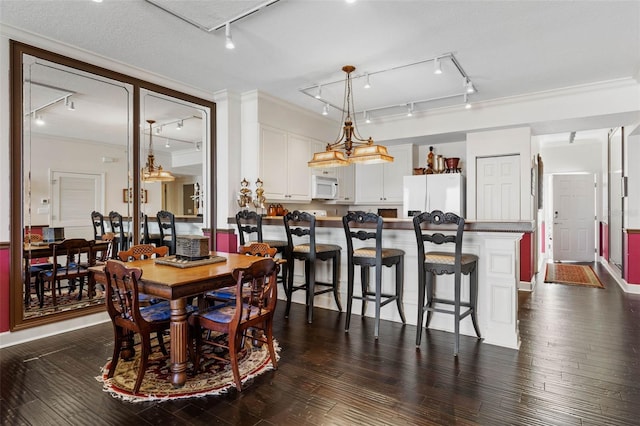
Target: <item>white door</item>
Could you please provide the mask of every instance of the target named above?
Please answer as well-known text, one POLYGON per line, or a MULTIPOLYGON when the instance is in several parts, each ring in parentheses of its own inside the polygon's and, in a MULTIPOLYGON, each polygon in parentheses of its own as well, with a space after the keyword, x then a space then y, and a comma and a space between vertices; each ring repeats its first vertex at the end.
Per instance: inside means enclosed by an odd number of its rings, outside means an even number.
POLYGON ((595 260, 595 178, 593 174, 577 174, 573 175, 552 175, 553 207, 553 226, 552 230, 553 246, 553 261, 579 261, 590 262, 595 260))
POLYGON ((103 183, 105 177, 101 174, 80 173, 51 171, 51 210, 50 227, 65 227, 65 237, 88 238, 93 235, 92 223, 90 215, 92 211, 103 211, 104 190, 103 183))
POLYGON ((520 155, 511 155, 509 156, 487 157, 477 159, 477 187, 476 214, 477 220, 520 220, 520 155))

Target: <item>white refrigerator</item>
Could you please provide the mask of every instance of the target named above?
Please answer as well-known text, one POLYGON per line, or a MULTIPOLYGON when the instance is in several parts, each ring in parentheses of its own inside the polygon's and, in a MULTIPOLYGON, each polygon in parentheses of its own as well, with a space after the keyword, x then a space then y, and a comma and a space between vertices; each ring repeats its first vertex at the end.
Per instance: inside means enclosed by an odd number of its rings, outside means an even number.
POLYGON ((441 174, 436 174, 405 176, 403 178, 403 206, 402 217, 408 218, 425 211, 440 210, 444 212, 452 212, 460 216, 465 217, 466 212, 465 205, 466 196, 465 191, 465 183, 464 176, 459 173, 445 173, 441 174))

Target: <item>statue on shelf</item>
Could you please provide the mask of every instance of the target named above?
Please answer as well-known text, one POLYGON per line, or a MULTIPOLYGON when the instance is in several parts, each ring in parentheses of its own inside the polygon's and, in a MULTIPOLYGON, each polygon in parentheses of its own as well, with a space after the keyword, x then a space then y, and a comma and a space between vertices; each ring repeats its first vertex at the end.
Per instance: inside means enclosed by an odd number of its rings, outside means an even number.
POLYGON ((252 192, 249 188, 249 183, 244 177, 241 183, 241 188, 239 192, 239 196, 237 201, 239 206, 242 208, 252 205, 252 192))
POLYGON ((255 193, 256 195, 254 202, 253 200, 253 204, 256 209, 261 208, 261 209, 265 209, 266 198, 264 196, 263 181, 259 178, 255 181, 256 187, 255 193))
POLYGON ((429 146, 429 152, 427 156, 427 168, 425 172, 427 174, 433 174, 434 172, 434 157, 433 146, 429 146))

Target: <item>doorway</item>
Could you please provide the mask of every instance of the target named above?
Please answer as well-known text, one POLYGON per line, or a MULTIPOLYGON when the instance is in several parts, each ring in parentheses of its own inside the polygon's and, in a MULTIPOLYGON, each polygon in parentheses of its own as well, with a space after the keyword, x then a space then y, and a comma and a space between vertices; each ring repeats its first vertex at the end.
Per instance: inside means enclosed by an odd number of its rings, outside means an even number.
POLYGON ((596 207, 595 202, 595 175, 590 173, 582 174, 557 174, 552 176, 552 198, 553 202, 552 209, 553 218, 552 235, 553 262, 565 261, 580 262, 591 262, 595 260, 596 251, 595 232, 596 207))

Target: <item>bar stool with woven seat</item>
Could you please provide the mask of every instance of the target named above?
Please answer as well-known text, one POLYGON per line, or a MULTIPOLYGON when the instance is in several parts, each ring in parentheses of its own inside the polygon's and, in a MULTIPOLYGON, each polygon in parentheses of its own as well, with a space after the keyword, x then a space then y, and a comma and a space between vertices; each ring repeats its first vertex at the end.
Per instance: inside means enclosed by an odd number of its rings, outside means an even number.
POLYGON ((426 328, 429 325, 433 312, 449 313, 454 315, 454 332, 455 336, 454 349, 454 356, 458 356, 459 346, 459 326, 462 319, 470 314, 477 338, 481 338, 476 316, 477 306, 478 274, 478 256, 462 252, 462 244, 465 219, 453 213, 444 213, 438 210, 430 212, 424 212, 414 217, 413 221, 418 247, 418 273, 419 281, 418 312, 416 346, 420 346, 422 332, 424 311, 427 312, 426 328), (443 274, 454 274, 454 300, 434 297, 434 276, 443 274), (461 276, 463 275, 470 275, 470 295, 468 303, 461 301, 461 276), (436 251, 425 251, 425 243, 440 245, 445 244, 455 244, 454 252, 436 251), (455 235, 445 235, 440 232, 433 231, 433 226, 454 224, 455 235), (453 310, 436 307, 436 304, 444 304, 453 305, 453 310), (422 223, 428 223, 428 229, 422 229, 422 223), (461 307, 469 308, 461 313, 461 307), (425 290, 427 301, 425 305, 425 290))
POLYGON ((127 250, 130 244, 131 234, 124 230, 123 218, 121 214, 115 211, 111 211, 109 214, 109 219, 112 231, 115 235, 115 243, 117 247, 115 254, 119 251, 127 250))
POLYGON ((162 210, 157 212, 157 220, 159 228, 160 234, 160 244, 169 247, 169 255, 176 255, 176 235, 175 218, 174 214, 168 211, 162 210))
MULTIPOLYGON (((262 216, 255 212, 247 210, 242 210, 236 214, 236 222, 238 229, 240 242, 240 246, 245 246, 250 245, 252 241, 268 244, 272 248, 276 249, 281 258, 286 259, 287 255, 286 251, 288 246, 287 241, 283 240, 263 240, 262 216)), ((278 278, 278 282, 282 282, 286 292, 286 287, 288 271, 288 267, 281 267, 281 274, 278 278)))
POLYGON ((313 214, 297 211, 286 214, 283 218, 288 241, 287 256, 288 267, 287 304, 285 312, 285 318, 289 315, 292 293, 298 290, 306 289, 307 317, 308 323, 312 323, 313 315, 313 304, 315 296, 329 292, 333 292, 334 298, 339 311, 342 311, 338 293, 340 260, 341 247, 337 245, 316 243, 316 218, 313 214), (317 260, 325 261, 332 260, 332 282, 328 283, 315 281, 315 264, 317 260), (302 260, 305 264, 305 283, 298 286, 293 286, 294 270, 294 260, 302 260), (316 292, 316 286, 326 287, 316 292), (294 237, 298 240, 299 244, 294 244, 294 237))
POLYGON ((395 301, 403 324, 406 323, 402 305, 404 266, 404 250, 382 247, 382 237, 383 217, 376 214, 359 211, 354 211, 342 217, 347 243, 348 273, 347 308, 347 313, 345 325, 345 332, 349 330, 353 298, 362 300, 362 307, 361 316, 365 314, 367 301, 375 302, 375 320, 374 333, 376 340, 379 335, 380 311, 381 307, 395 301), (395 294, 382 293, 382 266, 390 267, 395 266, 395 294), (354 272, 356 264, 361 268, 361 296, 354 296, 354 272), (353 239, 364 241, 374 239, 376 245, 354 248, 353 239), (370 291, 369 286, 369 271, 371 267, 375 268, 375 291, 370 291))

